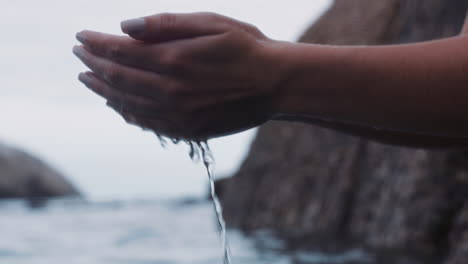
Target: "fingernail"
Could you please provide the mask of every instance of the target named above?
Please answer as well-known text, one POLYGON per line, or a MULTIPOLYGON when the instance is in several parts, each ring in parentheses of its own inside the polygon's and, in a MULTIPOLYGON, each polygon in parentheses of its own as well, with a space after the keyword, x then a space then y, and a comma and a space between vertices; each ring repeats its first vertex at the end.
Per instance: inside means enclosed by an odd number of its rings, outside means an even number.
POLYGON ((136 18, 138 19, 133 19, 122 21, 121 24, 122 31, 127 34, 138 34, 144 32, 146 24, 145 19, 141 18, 136 18))
POLYGON ((83 48, 80 46, 74 46, 73 48, 73 52, 77 57, 81 58, 83 54, 82 51, 83 53, 83 48))
POLYGON ((76 39, 83 44, 85 44, 86 40, 86 37, 85 37, 83 32, 80 32, 76 34, 76 39))
POLYGON ((78 78, 81 82, 87 86, 89 86, 90 85, 92 81, 92 77, 88 74, 90 73, 83 73, 83 72, 79 74, 78 78))

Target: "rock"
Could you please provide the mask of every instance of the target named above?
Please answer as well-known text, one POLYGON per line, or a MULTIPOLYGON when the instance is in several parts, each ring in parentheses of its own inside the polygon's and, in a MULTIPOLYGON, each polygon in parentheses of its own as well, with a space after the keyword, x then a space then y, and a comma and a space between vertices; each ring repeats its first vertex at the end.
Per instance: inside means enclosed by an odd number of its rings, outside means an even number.
POLYGON ((19 198, 26 198, 30 200, 38 200, 51 197, 74 196, 78 196, 79 192, 61 173, 47 165, 39 159, 21 150, 4 145, 0 143, 0 199, 19 198))
MULTIPOLYGON (((441 263, 446 260, 446 264, 468 263, 468 150, 429 150, 389 146, 349 136, 330 130, 297 123, 279 122, 270 122, 260 128, 247 157, 240 169, 233 177, 218 184, 226 218, 229 225, 239 227, 247 231, 268 228, 296 239, 318 238, 339 241, 350 241, 358 245, 424 260, 396 260, 392 263, 441 263)), ((350 45, 372 45, 421 41, 456 35, 460 32, 468 7, 468 0, 378 0, 336 0, 328 12, 321 17, 301 38, 301 42, 350 45)))

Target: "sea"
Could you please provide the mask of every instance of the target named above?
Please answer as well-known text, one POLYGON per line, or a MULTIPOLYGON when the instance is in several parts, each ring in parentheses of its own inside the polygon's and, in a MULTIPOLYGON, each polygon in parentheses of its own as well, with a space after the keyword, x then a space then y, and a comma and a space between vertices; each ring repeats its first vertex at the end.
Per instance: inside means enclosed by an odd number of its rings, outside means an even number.
MULTIPOLYGON (((71 200, 54 200, 44 204, 36 204, 32 208, 30 203, 20 200, 12 200, 0 202, 0 264, 223 264, 223 253, 221 240, 217 232, 217 224, 211 201, 187 199, 164 200, 104 201, 95 202, 75 199, 71 200)), ((228 235, 233 264, 304 264, 308 263, 323 264, 372 263, 371 257, 359 249, 352 249, 336 254, 326 254, 319 252, 308 252, 300 250, 287 250, 287 243, 266 230, 260 230, 252 234, 246 235, 238 230, 230 229, 228 235)))

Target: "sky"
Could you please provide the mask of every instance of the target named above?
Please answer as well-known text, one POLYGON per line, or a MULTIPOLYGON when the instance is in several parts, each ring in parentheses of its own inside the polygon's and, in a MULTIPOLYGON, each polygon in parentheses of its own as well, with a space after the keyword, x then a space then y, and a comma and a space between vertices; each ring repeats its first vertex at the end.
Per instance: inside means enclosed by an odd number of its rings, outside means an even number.
MULTIPOLYGON (((52 0, 33 1, 29 0, 4 1, 0 10, 0 83, 0 141, 26 150, 38 156, 59 170, 89 198, 94 200, 199 197, 207 194, 207 177, 202 164, 195 164, 189 159, 187 146, 181 145, 162 148, 154 135, 126 124, 121 118, 106 107, 104 100, 96 96, 77 81, 77 74, 87 69, 72 55, 71 48, 78 43, 74 37, 76 32, 86 29, 121 34, 119 26, 121 20, 164 12, 186 12, 207 11, 220 13, 255 25, 272 39, 293 41, 330 5, 330 0, 294 0, 286 1, 246 0, 229 1, 213 0, 132 0, 82 0, 74 1, 52 0)), ((243 133, 209 141, 216 160, 216 177, 222 177, 232 175, 244 159, 256 131, 255 129, 243 133)))

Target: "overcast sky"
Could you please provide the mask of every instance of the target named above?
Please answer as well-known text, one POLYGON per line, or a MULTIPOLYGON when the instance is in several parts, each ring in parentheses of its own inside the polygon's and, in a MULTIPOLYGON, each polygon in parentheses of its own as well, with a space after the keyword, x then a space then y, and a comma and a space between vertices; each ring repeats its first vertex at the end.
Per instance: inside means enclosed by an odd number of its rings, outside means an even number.
MULTIPOLYGON (((162 12, 180 12, 209 11, 221 13, 256 25, 270 38, 293 41, 328 5, 330 0, 316 0, 312 1, 298 0, 283 1, 251 0, 224 1, 218 0, 133 0, 84 0, 74 1, 52 0, 35 1, 27 0, 3 1, 0 13, 0 30, 2 38, 0 44, 0 141, 18 146, 38 155, 56 167, 66 175, 91 199, 115 199, 196 196, 203 195, 206 189, 206 176, 201 164, 195 165, 188 158, 186 146, 171 147, 163 150, 153 135, 127 125, 115 114, 104 106, 104 101, 85 89, 76 79, 77 74, 86 69, 71 53, 72 46, 76 44, 74 34, 83 29, 89 29, 119 34, 119 24, 121 20, 162 12)), ((228 175, 236 169, 244 157, 255 131, 240 134, 211 141, 217 164, 215 173, 219 176, 228 175)))

